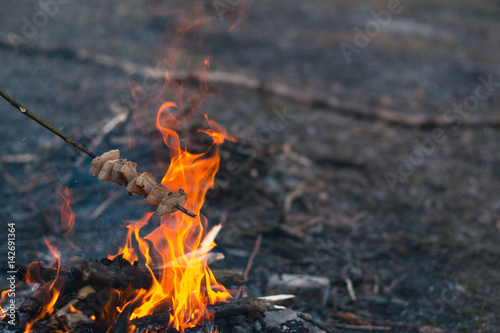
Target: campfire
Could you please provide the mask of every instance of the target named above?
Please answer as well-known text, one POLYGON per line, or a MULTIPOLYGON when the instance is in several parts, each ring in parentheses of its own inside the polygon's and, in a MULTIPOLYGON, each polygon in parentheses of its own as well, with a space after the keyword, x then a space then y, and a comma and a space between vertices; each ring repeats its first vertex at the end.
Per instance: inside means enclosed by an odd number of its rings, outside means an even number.
MULTIPOLYGON (((20 281, 34 287, 34 292, 23 301, 16 313, 6 311, 3 315, 5 321, 22 325, 25 332, 42 331, 133 332, 174 329, 181 332, 197 328, 211 333, 217 330, 213 324, 215 320, 245 314, 256 318, 266 311, 280 308, 272 303, 284 297, 234 299, 247 280, 244 274, 227 270, 211 270, 209 264, 224 257, 210 252, 216 245, 214 241, 221 227, 217 225, 207 230, 207 219, 200 214, 206 193, 213 185, 220 158, 219 146, 226 140, 235 141, 223 128, 214 121, 207 118, 208 129, 198 130, 212 139, 207 151, 193 154, 183 147, 175 128, 179 122, 172 112, 177 106, 171 102, 166 102, 159 109, 156 122, 170 151, 171 163, 161 182, 157 183, 153 175, 146 172, 136 172, 137 164, 120 158, 119 150, 112 150, 94 158, 91 164, 90 175, 102 181, 110 181, 124 186, 130 196, 137 194, 145 197, 145 202, 157 208, 155 213, 161 217, 161 225, 145 236, 140 235, 141 229, 147 225, 154 212, 147 213, 138 221, 127 223, 127 237, 118 254, 99 260, 82 260, 67 270, 61 268, 61 253, 46 240, 46 244, 54 259, 53 265, 45 268, 41 262, 36 261, 26 266, 15 266, 14 274, 20 281)), ((70 207, 71 195, 66 187, 61 215, 67 234, 75 223, 75 217, 70 207)), ((15 100, 14 104, 24 113, 33 114, 15 100)))
MULTIPOLYGON (((207 144, 202 151, 191 152, 188 144, 184 144, 176 130, 186 118, 186 108, 190 116, 200 108, 203 97, 191 99, 183 97, 183 87, 173 86, 179 101, 166 100, 157 111, 156 126, 168 148, 170 159, 168 169, 158 182, 152 173, 137 170, 138 164, 121 157, 119 150, 114 149, 98 155, 67 135, 50 125, 2 90, 0 95, 21 112, 62 138, 66 142, 93 158, 89 173, 94 178, 123 186, 130 197, 137 195, 144 197, 145 202, 156 208, 137 221, 126 221, 127 236, 117 253, 98 260, 79 259, 69 267, 64 266, 62 252, 45 237, 45 243, 53 259, 51 263, 34 262, 10 268, 13 277, 19 281, 15 288, 28 285, 32 292, 19 305, 5 304, 10 290, 2 292, 2 322, 25 332, 222 332, 227 323, 242 316, 251 322, 255 322, 262 327, 266 325, 262 320, 265 312, 284 308, 275 304, 294 296, 280 295, 257 298, 243 297, 249 269, 260 244, 260 237, 244 274, 230 270, 210 269, 211 264, 225 257, 220 253, 212 253, 221 225, 209 226, 207 220, 201 213, 207 191, 213 187, 220 160, 220 146, 227 141, 236 141, 223 127, 207 116, 202 127, 197 130, 207 144), (145 232, 145 226, 153 225, 152 219, 160 219, 158 226, 152 231, 145 232), (188 100, 189 108, 181 103, 188 100)), ((67 235, 77 221, 70 206, 71 194, 67 186, 63 194, 64 204, 61 208, 62 231, 67 235)), ((298 332, 307 332, 302 322, 293 319, 285 327, 296 327, 298 332)), ((171 83, 167 71, 164 92, 171 83)), ((206 58, 201 72, 208 70, 209 62, 206 58)), ((178 30, 184 32, 189 28, 183 27, 178 30)), ((201 81, 202 90, 207 89, 201 81)))

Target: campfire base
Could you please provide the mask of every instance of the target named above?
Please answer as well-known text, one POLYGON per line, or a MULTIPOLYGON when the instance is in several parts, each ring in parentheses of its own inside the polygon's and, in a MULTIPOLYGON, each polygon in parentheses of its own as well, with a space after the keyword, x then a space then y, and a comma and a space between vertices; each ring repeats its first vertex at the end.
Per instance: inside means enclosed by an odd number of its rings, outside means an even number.
MULTIPOLYGON (((265 310, 261 312, 263 304, 262 300, 251 298, 245 298, 218 307, 215 313, 216 319, 214 323, 207 322, 198 327, 185 329, 185 333, 204 333, 215 332, 216 327, 219 333, 225 332, 248 333, 260 332, 273 333, 320 333, 325 331, 319 329, 298 317, 297 312, 290 309, 272 310, 265 310)), ((146 332, 169 333, 179 333, 176 329, 168 326, 168 316, 156 314, 133 320, 130 324, 136 325, 134 333, 146 332)), ((84 323, 79 325, 71 332, 86 333, 105 333, 107 330, 92 323, 84 323)), ((0 333, 23 333, 24 331, 19 323, 12 325, 5 322, 1 322, 0 327, 0 333)), ((54 329, 49 326, 37 325, 37 329, 31 331, 34 332, 42 332, 46 333, 53 332, 63 332, 58 329, 54 329)), ((127 327, 121 327, 118 322, 111 332, 127 332, 127 327)))
MULTIPOLYGON (((170 307, 167 303, 157 306, 152 315, 130 320, 131 314, 138 305, 131 301, 140 289, 147 289, 151 287, 154 277, 148 269, 138 267, 137 263, 132 264, 118 255, 112 260, 91 261, 83 260, 69 271, 45 268, 38 261, 27 266, 17 266, 17 276, 21 281, 41 284, 20 306, 16 315, 16 325, 11 325, 10 318, 5 317, 0 328, 0 332, 24 332, 27 323, 32 323, 31 332, 85 332, 89 333, 130 332, 134 328, 134 333, 147 332, 178 332, 174 328, 169 327, 170 307), (58 296, 54 302, 54 288, 57 288, 58 296), (119 313, 117 307, 123 308, 119 313)), ((274 303, 288 299, 290 295, 278 295, 265 298, 246 298, 222 302, 207 308, 215 322, 205 322, 194 328, 186 329, 185 332, 269 332, 312 332, 311 325, 297 317, 297 313, 274 303)), ((213 270, 212 272, 218 282, 226 286, 239 288, 248 282, 243 274, 227 270, 213 270)), ((162 272, 153 268, 152 272, 157 278, 162 272)))

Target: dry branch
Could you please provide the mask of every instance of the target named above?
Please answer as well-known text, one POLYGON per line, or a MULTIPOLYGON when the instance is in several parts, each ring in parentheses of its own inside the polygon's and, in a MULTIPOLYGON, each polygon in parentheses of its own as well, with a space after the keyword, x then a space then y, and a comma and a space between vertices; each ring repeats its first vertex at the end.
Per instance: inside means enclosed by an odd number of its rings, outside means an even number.
MULTIPOLYGON (((310 93, 302 89, 293 88, 281 83, 273 82, 242 74, 217 71, 192 71, 181 69, 179 70, 169 70, 168 75, 171 80, 180 81, 197 81, 211 83, 221 83, 240 87, 246 89, 255 90, 283 97, 302 104, 306 104, 315 107, 326 108, 348 116, 369 119, 375 119, 390 124, 413 127, 449 127, 457 125, 455 120, 436 116, 408 114, 403 114, 380 107, 375 107, 360 105, 356 103, 341 101, 331 95, 310 93)), ((34 44, 23 44, 15 45, 5 36, 0 36, 0 47, 11 48, 26 54, 43 54, 49 57, 61 57, 87 63, 91 63, 128 74, 132 72, 143 77, 154 79, 165 79, 165 70, 141 65, 126 61, 120 60, 104 54, 90 52, 83 49, 75 49, 56 47, 34 44)), ((500 126, 500 115, 492 115, 487 117, 464 119, 461 125, 470 127, 479 126, 500 126)))

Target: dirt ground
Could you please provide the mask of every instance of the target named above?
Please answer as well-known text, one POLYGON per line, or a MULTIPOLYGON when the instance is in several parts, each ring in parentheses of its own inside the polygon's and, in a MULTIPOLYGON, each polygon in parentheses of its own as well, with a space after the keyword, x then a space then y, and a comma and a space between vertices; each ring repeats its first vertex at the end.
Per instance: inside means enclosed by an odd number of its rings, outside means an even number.
MULTIPOLYGON (((263 0, 252 3, 235 29, 229 31, 247 4, 234 0, 235 9, 222 13, 218 2, 180 1, 43 1, 22 3, 2 0, 0 15, 0 87, 57 128, 88 145, 105 130, 106 123, 117 117, 116 104, 128 112, 129 118, 106 133, 93 149, 99 153, 118 147, 123 155, 160 178, 170 159, 154 123, 159 104, 174 92, 161 90, 161 85, 148 85, 147 77, 113 64, 125 60, 141 68, 149 66, 163 69, 162 60, 167 57, 172 68, 196 69, 209 57, 210 70, 256 78, 265 84, 281 84, 312 98, 305 100, 260 87, 248 87, 222 80, 209 88, 211 93, 200 109, 228 129, 239 142, 223 144, 221 170, 202 212, 210 224, 225 223, 215 248, 227 258, 216 265, 243 271, 259 234, 264 238, 249 274, 248 295, 266 296, 269 277, 276 273, 311 274, 331 280, 326 305, 303 299, 287 306, 307 313, 333 331, 358 332, 341 325, 369 325, 388 327, 397 332, 497 332, 500 322, 500 123, 498 115, 500 104, 500 5, 498 1, 334 1, 263 0), (177 30, 203 15, 215 17, 211 22, 185 30, 180 39, 177 30), (112 63, 82 58, 76 50, 110 56, 112 63), (133 96, 141 87, 139 102, 133 96)), ((7 272, 7 223, 16 223, 16 264, 26 264, 34 260, 51 261, 43 237, 60 246, 68 263, 77 258, 101 258, 117 251, 125 237, 124 220, 137 220, 149 209, 140 198, 129 199, 124 190, 114 184, 98 182, 87 174, 91 160, 12 108, 7 102, 0 102, 2 120, 0 125, 2 186, 0 247, 5 259, 0 260, 0 271, 7 272), (66 185, 73 191, 76 220, 73 233, 65 237, 58 225, 61 199, 54 190, 66 185)), ((201 91, 198 83, 184 82, 187 96, 201 91)), ((200 121, 194 117, 181 135, 198 139, 189 129, 200 121)), ((206 144, 195 140, 192 150, 206 144)))

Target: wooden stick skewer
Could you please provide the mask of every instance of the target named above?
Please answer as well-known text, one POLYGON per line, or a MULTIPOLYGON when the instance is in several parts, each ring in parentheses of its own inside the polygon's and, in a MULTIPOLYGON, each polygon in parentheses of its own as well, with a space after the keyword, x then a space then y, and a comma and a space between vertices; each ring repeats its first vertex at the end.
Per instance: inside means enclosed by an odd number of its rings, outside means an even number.
MULTIPOLYGON (((10 103, 14 107, 21 112, 21 113, 35 121, 61 138, 66 142, 91 157, 94 158, 98 157, 98 155, 88 149, 75 140, 70 137, 64 133, 52 126, 22 105, 0 88, 0 96, 10 103)), ((194 218, 196 215, 179 204, 175 204, 175 208, 187 215, 194 218)))

